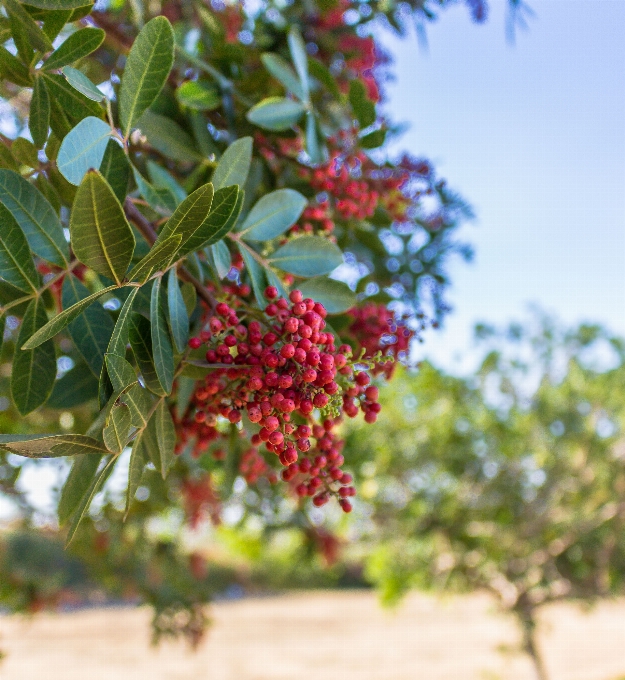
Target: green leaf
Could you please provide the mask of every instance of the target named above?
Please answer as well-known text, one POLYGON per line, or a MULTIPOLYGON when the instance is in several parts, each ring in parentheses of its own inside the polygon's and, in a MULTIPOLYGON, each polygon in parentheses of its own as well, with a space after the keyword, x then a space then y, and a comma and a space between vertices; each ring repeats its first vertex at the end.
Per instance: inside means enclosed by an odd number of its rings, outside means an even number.
POLYGON ((79 121, 88 116, 102 117, 103 111, 98 103, 89 99, 75 89, 69 84, 64 76, 47 72, 43 72, 50 96, 51 106, 51 115, 50 124, 54 133, 61 140, 79 121))
POLYGON ((291 93, 301 100, 305 100, 304 90, 297 76, 288 62, 276 53, 265 53, 261 55, 261 60, 266 69, 291 93))
POLYGON ((98 171, 90 170, 85 176, 77 191, 72 210, 70 222, 71 243, 76 257, 84 264, 121 285, 132 256, 135 244, 135 239, 122 207, 110 186, 98 171))
POLYGON ((164 396, 165 392, 159 381, 154 363, 151 336, 151 322, 139 313, 133 313, 130 320, 129 333, 130 343, 138 366, 146 386, 150 391, 159 396, 164 396))
POLYGON ((287 37, 288 44, 292 60, 300 81, 304 95, 303 99, 308 99, 309 95, 308 64, 308 58, 305 45, 301 35, 296 27, 292 27, 287 37))
POLYGON ((178 352, 182 353, 186 348, 189 335, 189 320, 175 270, 171 269, 168 275, 168 282, 167 293, 169 324, 173 341, 178 352))
POLYGON ((126 403, 130 410, 131 421, 132 425, 138 428, 143 428, 147 423, 148 416, 151 411, 152 405, 152 400, 148 391, 138 384, 132 387, 121 396, 121 400, 126 403))
POLYGON ((129 464, 128 483, 126 495, 126 503, 124 521, 127 517, 129 512, 131 502, 135 495, 141 481, 147 459, 145 448, 142 442, 142 432, 135 440, 133 445, 132 452, 129 464))
POLYGON ((39 162, 37 147, 31 142, 25 138, 19 137, 14 140, 11 146, 11 152, 17 162, 22 165, 25 165, 31 168, 38 168, 39 162))
POLYGON ((1 226, 0 233, 0 277, 23 292, 32 294, 36 292, 40 284, 40 279, 32 259, 26 238, 12 214, 4 205, 0 204, 0 222, 1 226))
POLYGON ((99 28, 94 28, 89 27, 80 29, 69 36, 48 58, 42 68, 46 70, 62 68, 90 54, 100 47, 106 36, 105 31, 99 28))
POLYGON ((247 240, 264 241, 272 239, 282 234, 298 220, 306 206, 307 200, 303 195, 293 189, 281 189, 265 195, 254 205, 241 226, 239 232, 241 236, 247 240))
POLYGON ((225 278, 232 266, 231 254, 226 243, 222 240, 211 246, 206 248, 205 251, 211 265, 215 271, 219 279, 225 278))
POLYGON ((51 263, 64 268, 69 260, 69 247, 65 239, 61 223, 53 207, 37 189, 25 179, 11 170, 0 169, 0 201, 12 214, 26 236, 30 248, 35 254, 51 263))
POLYGON ((105 459, 105 465, 101 470, 97 471, 95 476, 86 492, 81 498, 73 514, 73 518, 69 528, 65 546, 69 546, 74 537, 80 523, 91 504, 94 497, 101 489, 113 471, 115 463, 119 460, 119 456, 111 456, 105 459))
POLYGON ((219 161, 212 178, 212 183, 215 191, 233 185, 244 186, 250 169, 252 154, 252 137, 244 137, 235 141, 227 148, 219 161))
POLYGON ((129 281, 137 281, 141 283, 145 283, 153 273, 166 266, 173 258, 179 249, 181 241, 181 235, 175 235, 155 244, 147 254, 131 271, 128 276, 129 281))
POLYGON ((131 314, 134 301, 140 289, 138 288, 133 288, 126 299, 120 311, 112 334, 107 349, 107 353, 113 354, 119 356, 124 356, 126 352, 126 347, 129 342, 129 332, 131 320, 131 314))
POLYGON ((90 455, 86 456, 80 456, 74 459, 72 467, 63 487, 57 510, 60 525, 64 525, 77 508, 82 498, 84 497, 92 483, 101 461, 101 455, 90 455))
POLYGON ((94 302, 103 295, 117 288, 116 286, 110 286, 106 288, 89 295, 70 307, 65 309, 39 328, 23 345, 19 345, 24 350, 30 350, 35 348, 52 338, 87 309, 94 302))
POLYGON ((306 125, 306 150, 310 159, 313 164, 318 164, 323 162, 324 158, 324 153, 319 141, 316 119, 313 113, 309 111, 307 114, 306 125))
POLYGON ((172 388, 174 372, 174 364, 173 349, 167 325, 166 305, 161 278, 156 278, 152 289, 150 311, 152 348, 154 363, 159 382, 166 394, 170 393, 172 388))
POLYGON ((174 34, 171 24, 165 16, 158 16, 147 23, 140 32, 135 41, 128 56, 121 82, 119 101, 121 125, 127 137, 134 124, 156 99, 167 79, 173 65, 174 57, 174 34))
MULTIPOLYGON (((101 305, 95 304, 89 306, 73 321, 68 325, 68 330, 76 347, 96 377, 100 375, 106 350, 114 327, 114 323, 111 317, 101 305)), ((62 293, 62 301, 64 309, 67 309, 83 300, 89 296, 89 290, 73 275, 69 275, 64 278, 62 293)))
POLYGON ((356 303, 356 298, 355 294, 345 283, 325 277, 316 277, 297 285, 299 290, 303 293, 304 297, 308 297, 322 304, 325 308, 328 314, 340 314, 352 308, 356 303))
POLYGON ((16 171, 18 170, 18 166, 15 159, 13 157, 10 150, 4 142, 0 142, 0 168, 4 168, 9 169, 16 171))
POLYGON ((324 237, 318 236, 302 236, 287 243, 269 257, 270 263, 283 271, 302 277, 311 277, 329 273, 343 262, 342 253, 336 245, 324 237))
POLYGON ((111 135, 111 127, 101 119, 89 116, 85 118, 64 137, 57 155, 57 166, 62 175, 73 185, 78 186, 89 169, 98 170, 102 163, 111 135))
POLYGON ((120 394, 125 391, 131 386, 138 382, 137 376, 132 366, 123 356, 107 353, 106 356, 106 363, 107 371, 112 383, 114 391, 120 394))
POLYGON ((205 118, 201 113, 195 112, 190 112, 188 116, 195 141, 197 142, 197 146, 202 156, 207 158, 212 156, 215 157, 219 156, 219 151, 207 127, 207 122, 205 118))
POLYGON ((341 101, 341 94, 336 81, 327 67, 321 62, 309 56, 308 62, 309 70, 311 75, 328 89, 328 90, 337 101, 341 101))
POLYGON ((147 166, 148 174, 151 182, 156 189, 168 190, 175 198, 178 205, 188 196, 185 191, 165 168, 151 160, 147 160, 147 166))
POLYGON ((109 139, 103 158, 99 167, 100 172, 110 185, 117 198, 122 205, 128 193, 128 185, 131 173, 130 164, 122 148, 118 142, 113 139, 109 139))
POLYGON ((97 397, 98 387, 98 379, 94 375, 92 371, 86 363, 80 361, 59 380, 55 382, 52 392, 46 403, 46 407, 50 408, 67 410, 83 404, 97 397))
POLYGON ((196 380, 194 379, 183 376, 179 376, 177 379, 177 386, 176 413, 179 419, 182 419, 187 409, 196 388, 196 380))
POLYGON ((144 179, 140 172, 133 166, 131 165, 132 173, 140 193, 152 209, 163 215, 168 216, 172 214, 176 208, 176 200, 173 194, 168 190, 159 190, 153 187, 148 181, 144 179))
POLYGON ((54 11, 38 10, 31 5, 27 7, 33 18, 38 18, 35 13, 39 14, 43 20, 43 32, 47 35, 50 40, 55 40, 58 35, 63 28, 71 20, 72 10, 62 10, 54 11))
POLYGON ((20 3, 15 0, 4 0, 4 4, 11 20, 14 31, 19 26, 20 31, 24 36, 28 44, 37 51, 44 53, 52 50, 52 44, 46 35, 20 3))
POLYGON ((264 268, 261 266, 246 247, 240 246, 240 252, 244 261, 245 266, 251 279, 252 286, 258 305, 262 310, 266 306, 267 300, 264 295, 264 291, 267 285, 267 282, 264 268))
POLYGON ((163 479, 165 479, 170 468, 174 460, 174 452, 176 440, 176 436, 174 423, 168 407, 164 399, 159 401, 156 409, 147 427, 155 437, 159 452, 160 468, 163 479))
POLYGON ((180 257, 218 242, 233 228, 240 213, 243 201, 243 193, 236 185, 218 190, 215 194, 210 212, 200 226, 190 237, 180 251, 180 257))
POLYGON ((353 111, 361 129, 367 128, 375 123, 376 119, 376 113, 374 103, 368 99, 365 85, 362 81, 355 79, 350 81, 349 90, 349 101, 353 111))
POLYGON ((184 162, 204 160, 193 140, 186 131, 175 122, 167 117, 148 110, 143 114, 136 125, 146 137, 151 146, 165 156, 173 160, 184 162))
POLYGON ((198 111, 206 111, 213 110, 219 107, 221 103, 221 97, 216 87, 209 83, 194 81, 187 81, 177 88, 176 93, 176 97, 182 106, 198 111))
POLYGON ((66 65, 62 70, 62 72, 68 82, 75 90, 83 95, 90 100, 97 102, 99 102, 103 100, 105 96, 87 76, 77 69, 66 65))
POLYGON ((71 435, 0 435, 0 448, 13 454, 31 458, 47 458, 89 454, 100 454, 106 451, 99 442, 91 437, 83 435, 69 434, 71 435))
POLYGON ((127 405, 123 403, 119 403, 114 405, 111 411, 108 422, 103 429, 103 438, 106 448, 113 453, 118 454, 123 450, 127 442, 131 426, 131 422, 130 411, 127 405))
POLYGON ((50 103, 47 89, 44 78, 36 77, 34 83, 33 92, 30 106, 29 123, 29 129, 34 142, 37 148, 42 148, 46 142, 48 134, 50 117, 50 103))
POLYGON ((299 102, 289 99, 281 97, 270 97, 264 99, 254 106, 247 112, 246 117, 248 121, 265 129, 273 131, 283 131, 289 129, 298 122, 306 110, 305 106, 299 102))
POLYGON ((41 9, 50 10, 67 10, 85 7, 85 0, 28 0, 27 4, 41 9))
POLYGON ((359 142, 361 147, 366 149, 370 149, 377 148, 383 145, 385 141, 387 131, 383 129, 379 129, 372 132, 360 138, 359 142))
MULTIPOLYGON (((53 341, 49 341, 34 349, 14 352, 10 386, 13 400, 20 414, 26 415, 45 403, 52 390, 55 381, 56 371, 56 359, 53 341)), ((32 300, 28 306, 17 339, 16 346, 21 347, 33 334, 46 323, 47 319, 42 299, 39 297, 32 300)))
POLYGON ((23 87, 28 87, 32 86, 32 77, 28 68, 5 48, 0 45, 0 76, 4 79, 23 87))
POLYGON ((212 184, 208 183, 200 187, 182 201, 171 217, 162 228, 156 243, 157 244, 173 236, 181 236, 181 254, 185 244, 209 217, 214 193, 212 184))

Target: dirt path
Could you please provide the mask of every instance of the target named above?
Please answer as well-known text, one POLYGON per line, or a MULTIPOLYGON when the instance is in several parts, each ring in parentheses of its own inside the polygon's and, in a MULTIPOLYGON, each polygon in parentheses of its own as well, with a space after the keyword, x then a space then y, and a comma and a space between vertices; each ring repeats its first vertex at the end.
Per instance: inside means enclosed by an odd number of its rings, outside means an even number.
MULTIPOLYGON (((29 622, 0 616, 0 647, 9 655, 0 666, 1 680, 276 680, 293 680, 309 677, 315 680, 533 680, 530 667, 523 657, 508 651, 517 641, 514 623, 493 613, 490 600, 483 596, 456 597, 443 601, 424 595, 411 595, 396 613, 381 610, 373 594, 365 592, 319 592, 218 603, 212 609, 214 627, 196 654, 188 653, 184 645, 170 642, 155 650, 149 647, 148 611, 128 609, 93 610, 59 615, 42 615, 29 622)), ((542 619, 542 643, 553 680, 625 680, 625 602, 604 604, 587 616, 574 606, 558 605, 546 611, 542 619)))

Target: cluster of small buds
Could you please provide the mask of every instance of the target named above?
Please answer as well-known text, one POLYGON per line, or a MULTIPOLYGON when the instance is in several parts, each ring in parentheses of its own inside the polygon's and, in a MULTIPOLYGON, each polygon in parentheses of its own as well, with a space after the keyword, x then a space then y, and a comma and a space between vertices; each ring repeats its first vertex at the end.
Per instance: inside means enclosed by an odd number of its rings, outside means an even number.
MULTIPOLYGON (((416 331, 406 325, 406 319, 396 317, 394 311, 390 310, 383 304, 370 302, 360 307, 352 308, 349 313, 353 320, 348 329, 347 333, 361 347, 365 349, 364 358, 370 358, 378 356, 391 357, 395 360, 402 360, 406 358, 412 339, 416 336, 416 331)), ((395 368, 395 361, 374 363, 371 371, 374 375, 383 374, 386 379, 390 379, 395 368)), ((424 327, 422 322, 420 330, 424 327)))
POLYGON ((333 334, 325 331, 326 308, 295 289, 288 298, 280 297, 275 287, 269 286, 265 291, 267 302, 262 323, 257 319, 241 321, 235 311, 223 302, 216 306, 216 314, 208 318, 203 330, 188 342, 193 351, 206 346, 205 357, 210 370, 206 378, 199 382, 192 400, 193 414, 180 423, 187 433, 180 438, 186 442, 193 435, 196 439, 195 453, 206 451, 209 443, 220 436, 219 417, 251 432, 251 446, 241 458, 240 472, 251 484, 264 475, 271 481, 272 468, 258 450, 261 446, 274 455, 282 466, 281 478, 290 483, 297 497, 311 496, 315 506, 322 506, 334 495, 345 512, 352 510, 350 499, 355 493, 351 476, 341 469, 345 461, 342 453, 343 443, 335 431, 342 421, 342 412, 352 418, 362 409, 366 423, 374 423, 380 410, 377 387, 371 385, 368 370, 372 363, 355 359, 348 344, 335 347, 333 334))

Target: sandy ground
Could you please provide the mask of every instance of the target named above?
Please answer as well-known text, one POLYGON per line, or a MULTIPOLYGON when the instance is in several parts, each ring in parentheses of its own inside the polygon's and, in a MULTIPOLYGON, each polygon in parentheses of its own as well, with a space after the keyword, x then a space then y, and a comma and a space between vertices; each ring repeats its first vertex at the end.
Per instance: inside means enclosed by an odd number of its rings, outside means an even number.
MULTIPOLYGON (((155 649, 149 646, 148 612, 144 609, 108 609, 39 616, 29 621, 17 618, 0 617, 0 646, 8 655, 0 665, 1 680, 259 680, 292 680, 309 677, 315 680, 535 680, 528 662, 514 650, 518 638, 514 622, 495 613, 489 598, 479 595, 442 600, 421 594, 411 595, 396 612, 381 610, 372 592, 314 592, 308 593, 216 603, 212 609, 214 625, 208 637, 196 653, 190 653, 182 643, 166 643, 155 649)), ((603 604, 587 615, 573 605, 556 605, 545 611, 541 619, 541 643, 552 680, 625 680, 625 601, 603 604)))

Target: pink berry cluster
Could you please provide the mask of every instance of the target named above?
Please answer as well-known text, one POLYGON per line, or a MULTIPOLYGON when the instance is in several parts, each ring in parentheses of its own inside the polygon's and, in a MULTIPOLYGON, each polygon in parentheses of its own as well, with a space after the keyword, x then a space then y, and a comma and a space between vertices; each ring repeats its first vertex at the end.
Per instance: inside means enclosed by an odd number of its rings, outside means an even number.
POLYGON ((260 318, 242 320, 228 304, 220 302, 200 333, 189 341, 190 349, 197 350, 205 347, 206 364, 212 369, 197 386, 188 416, 179 423, 182 446, 193 437, 196 441, 195 455, 205 452, 209 443, 220 437, 219 418, 227 419, 231 424, 241 423, 241 431, 249 436, 251 445, 241 459, 240 471, 250 483, 265 475, 271 482, 273 468, 260 453, 261 447, 275 455, 282 467, 281 476, 299 497, 311 496, 314 506, 322 506, 335 496, 345 513, 353 509, 349 498, 355 494, 351 475, 343 471, 342 441, 336 433, 344 415, 354 418, 361 410, 367 423, 375 422, 380 411, 377 386, 371 384, 369 372, 373 362, 354 357, 350 345, 335 346, 334 335, 326 330, 326 310, 322 305, 294 290, 288 298, 280 297, 276 287, 268 286, 264 292, 268 302, 260 318))

